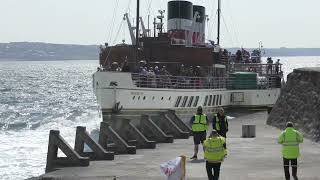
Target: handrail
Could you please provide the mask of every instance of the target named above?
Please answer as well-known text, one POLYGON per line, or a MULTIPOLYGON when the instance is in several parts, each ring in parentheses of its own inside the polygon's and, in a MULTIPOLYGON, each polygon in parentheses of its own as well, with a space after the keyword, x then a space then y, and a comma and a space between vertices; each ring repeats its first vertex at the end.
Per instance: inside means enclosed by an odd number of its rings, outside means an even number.
POLYGON ((148 88, 155 88, 178 89, 260 89, 281 88, 281 78, 278 76, 261 77, 257 76, 247 77, 203 77, 190 77, 182 76, 160 75, 156 75, 152 73, 144 74, 138 74, 132 73, 132 79, 134 83, 137 87, 148 88))
POLYGON ((251 63, 232 63, 228 65, 228 70, 230 73, 235 72, 251 72, 260 73, 258 74, 262 76, 269 75, 278 75, 282 76, 282 64, 269 64, 251 63))

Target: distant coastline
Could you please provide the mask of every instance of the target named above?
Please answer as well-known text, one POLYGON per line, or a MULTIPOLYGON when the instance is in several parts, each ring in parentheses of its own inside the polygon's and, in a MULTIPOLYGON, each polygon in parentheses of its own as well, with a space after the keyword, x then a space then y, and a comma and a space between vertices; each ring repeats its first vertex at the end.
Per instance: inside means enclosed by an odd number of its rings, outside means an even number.
MULTIPOLYGON (((11 43, 0 43, 0 61, 3 60, 18 61, 23 60, 27 61, 30 60, 34 61, 57 60, 99 60, 99 45, 87 45, 65 44, 58 44, 35 42, 13 42, 11 43)), ((264 56, 269 57, 300 56, 320 56, 320 48, 285 48, 268 48, 264 49, 265 52, 264 56)), ((234 52, 241 48, 226 48, 232 52, 234 52)), ((252 50, 254 48, 245 48, 248 50, 252 50)))

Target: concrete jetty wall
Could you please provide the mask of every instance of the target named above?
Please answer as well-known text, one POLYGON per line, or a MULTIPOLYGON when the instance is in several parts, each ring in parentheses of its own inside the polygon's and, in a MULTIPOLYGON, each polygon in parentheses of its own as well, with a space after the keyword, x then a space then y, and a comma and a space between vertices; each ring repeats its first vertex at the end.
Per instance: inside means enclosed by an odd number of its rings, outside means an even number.
POLYGON ((305 135, 315 141, 320 141, 320 67, 316 67, 314 68, 305 68, 295 69, 292 73, 288 75, 286 84, 282 90, 281 94, 277 102, 273 108, 267 121, 267 124, 278 127, 283 129, 287 121, 291 121, 295 123, 296 127, 303 131, 305 135))
POLYGON ((100 124, 99 140, 93 139, 86 130, 86 127, 77 126, 74 150, 60 135, 58 131, 50 131, 48 149, 47 163, 46 172, 51 172, 63 167, 70 167, 89 166, 90 162, 88 161, 95 161, 114 160, 114 155, 127 154, 136 154, 138 149, 156 149, 157 143, 173 143, 174 139, 188 139, 191 134, 191 130, 189 126, 182 121, 175 113, 175 111, 160 112, 150 115, 145 114, 140 116, 140 121, 134 116, 133 121, 139 121, 136 125, 126 118, 128 116, 116 115, 111 116, 100 124), (58 149, 65 153, 66 157, 58 157, 58 149), (85 143, 93 152, 84 152, 85 143))

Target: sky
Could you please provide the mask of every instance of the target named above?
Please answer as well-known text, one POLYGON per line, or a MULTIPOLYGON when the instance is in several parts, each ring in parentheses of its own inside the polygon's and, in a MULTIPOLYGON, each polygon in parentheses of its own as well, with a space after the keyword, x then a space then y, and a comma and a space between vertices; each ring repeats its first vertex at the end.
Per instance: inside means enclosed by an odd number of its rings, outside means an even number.
MULTIPOLYGON (((114 44, 120 43, 124 39, 127 43, 131 42, 126 22, 123 21, 123 14, 129 12, 130 19, 134 19, 136 11, 136 0, 0 0, 0 42, 19 42, 23 41, 74 44, 103 44, 107 42, 114 44)), ((276 48, 283 47, 294 48, 299 47, 320 48, 320 9, 320 0, 222 0, 221 45, 225 47, 257 47, 261 40, 266 48, 276 48)), ((205 6, 209 19, 206 39, 216 40, 217 23, 216 18, 217 0, 191 0, 192 3, 205 6)), ((152 20, 160 9, 166 10, 168 0, 140 0, 141 6, 141 14, 147 26, 147 16, 149 13, 152 20)))

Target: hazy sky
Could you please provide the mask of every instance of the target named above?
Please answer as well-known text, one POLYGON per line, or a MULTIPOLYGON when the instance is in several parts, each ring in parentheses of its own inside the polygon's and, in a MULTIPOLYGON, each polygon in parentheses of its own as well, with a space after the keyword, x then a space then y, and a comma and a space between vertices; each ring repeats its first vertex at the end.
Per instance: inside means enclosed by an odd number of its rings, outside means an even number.
MULTIPOLYGON (((124 13, 128 11, 133 19, 135 15, 135 6, 136 0, 0 0, 0 42, 29 41, 76 44, 100 44, 108 41, 119 43, 123 39, 131 43, 128 33, 127 25, 122 19, 124 13), (119 27, 122 21, 123 22, 121 30, 119 27)), ((226 47, 242 46, 245 47, 257 47, 259 41, 263 41, 265 47, 320 47, 320 0, 222 0, 223 7, 222 37, 221 44, 226 47)), ((193 0, 194 3, 206 6, 208 14, 210 18, 207 39, 216 39, 216 22, 213 21, 216 14, 217 0, 193 0)), ((168 0, 140 0, 142 16, 146 17, 149 10, 152 20, 158 9, 166 9, 168 0)), ((147 20, 145 17, 145 24, 147 24, 147 20)))

